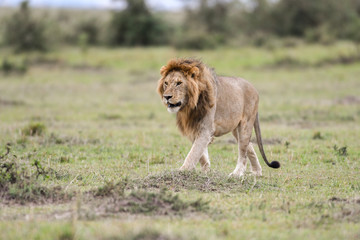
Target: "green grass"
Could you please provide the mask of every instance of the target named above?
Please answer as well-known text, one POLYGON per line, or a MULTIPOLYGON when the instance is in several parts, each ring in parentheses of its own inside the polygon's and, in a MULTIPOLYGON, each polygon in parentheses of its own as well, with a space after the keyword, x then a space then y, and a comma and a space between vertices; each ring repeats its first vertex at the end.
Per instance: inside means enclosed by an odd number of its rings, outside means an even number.
POLYGON ((0 75, 0 137, 0 156, 6 153, 5 145, 11 142, 11 159, 26 167, 29 175, 36 174, 36 161, 46 170, 52 169, 47 177, 34 178, 37 185, 50 189, 57 187, 74 196, 71 201, 37 202, 16 202, 0 201, 0 239, 138 239, 145 235, 151 239, 358 239, 360 235, 360 151, 359 147, 360 129, 360 62, 345 65, 320 63, 354 51, 353 45, 346 43, 338 43, 332 46, 300 45, 295 48, 280 48, 271 50, 251 48, 225 48, 209 51, 178 51, 167 48, 106 49, 92 48, 85 57, 77 48, 66 48, 46 54, 11 55, 7 49, 0 50, 0 56, 5 56, 12 62, 22 62, 26 57, 30 63, 27 73, 0 75), (257 178, 247 174, 243 179, 228 179, 227 175, 236 167, 237 147, 231 135, 217 138, 209 148, 212 170, 207 174, 201 172, 199 166, 196 173, 180 173, 176 171, 181 165, 192 145, 176 130, 175 115, 168 114, 155 90, 160 69, 171 57, 196 56, 215 68, 219 74, 239 76, 249 80, 260 92, 260 122, 267 155, 270 160, 277 160, 283 165, 279 170, 270 169, 260 160, 263 170, 263 177, 257 178), (205 211, 191 211, 184 214, 158 214, 161 210, 149 214, 125 212, 101 217, 91 214, 97 208, 86 200, 87 193, 103 189, 111 183, 115 184, 126 178, 129 182, 124 195, 138 191, 145 196, 157 196, 165 186, 169 195, 176 194, 182 203, 189 204, 201 199, 209 208, 205 211), (306 64, 288 67, 274 64, 287 57, 306 64), (32 134, 39 125, 42 130, 40 134, 32 134), (81 217, 86 212, 91 218, 81 217))

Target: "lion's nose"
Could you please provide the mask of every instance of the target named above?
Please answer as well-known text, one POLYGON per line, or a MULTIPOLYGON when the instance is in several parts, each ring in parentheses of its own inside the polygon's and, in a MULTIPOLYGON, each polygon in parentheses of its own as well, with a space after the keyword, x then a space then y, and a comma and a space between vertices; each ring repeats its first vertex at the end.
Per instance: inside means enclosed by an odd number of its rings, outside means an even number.
POLYGON ((167 100, 171 99, 173 97, 170 95, 164 95, 164 98, 167 100))

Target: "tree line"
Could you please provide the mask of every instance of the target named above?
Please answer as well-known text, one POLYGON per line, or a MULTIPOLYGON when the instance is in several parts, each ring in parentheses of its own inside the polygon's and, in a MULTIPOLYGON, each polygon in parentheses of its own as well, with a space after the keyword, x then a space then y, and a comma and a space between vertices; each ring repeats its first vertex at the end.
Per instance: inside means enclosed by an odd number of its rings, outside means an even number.
MULTIPOLYGON (((73 25, 62 24, 61 21, 52 21, 47 18, 40 19, 35 17, 28 1, 23 1, 15 12, 1 23, 2 46, 11 46, 17 51, 39 50, 43 51, 50 48, 54 39, 54 29, 58 29, 56 37, 66 44, 120 46, 148 46, 169 45, 179 48, 188 48, 195 49, 214 48, 220 45, 235 44, 254 44, 258 46, 264 45, 271 39, 302 39, 309 42, 319 42, 325 44, 330 44, 339 39, 346 39, 358 44, 360 43, 360 0, 279 0, 275 1, 261 0, 250 0, 245 3, 235 0, 197 0, 195 4, 188 5, 182 10, 183 20, 176 23, 170 23, 163 13, 154 11, 148 7, 145 0, 125 0, 126 8, 120 11, 112 11, 109 18, 103 21, 99 21, 95 18, 84 19, 73 25), (73 29, 69 35, 69 28, 73 29)), ((74 14, 69 17, 80 17, 74 14)))

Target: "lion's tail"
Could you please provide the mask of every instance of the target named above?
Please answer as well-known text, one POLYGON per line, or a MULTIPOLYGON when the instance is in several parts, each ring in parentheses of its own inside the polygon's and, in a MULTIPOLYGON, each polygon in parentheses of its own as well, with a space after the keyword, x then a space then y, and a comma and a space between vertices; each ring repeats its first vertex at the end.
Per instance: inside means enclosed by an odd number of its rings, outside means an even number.
POLYGON ((263 147, 261 135, 260 126, 259 121, 258 114, 257 112, 256 119, 254 125, 255 132, 259 149, 261 153, 263 159, 268 166, 272 168, 278 168, 280 167, 280 163, 277 161, 272 161, 270 164, 268 161, 265 154, 263 147))

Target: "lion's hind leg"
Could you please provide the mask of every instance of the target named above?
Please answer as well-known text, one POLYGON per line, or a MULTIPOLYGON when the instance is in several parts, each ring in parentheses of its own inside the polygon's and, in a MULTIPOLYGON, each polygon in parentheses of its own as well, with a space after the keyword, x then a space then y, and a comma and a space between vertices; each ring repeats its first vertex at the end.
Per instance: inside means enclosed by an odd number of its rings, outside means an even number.
POLYGON ((247 161, 246 160, 246 154, 247 146, 245 149, 242 143, 241 145, 241 125, 240 125, 232 132, 237 141, 238 145, 238 149, 239 153, 237 164, 235 169, 229 176, 239 177, 245 174, 247 161))
MULTIPOLYGON (((238 148, 239 154, 237 164, 235 170, 229 175, 232 176, 239 177, 244 175, 244 174, 246 170, 247 159, 248 149, 252 133, 252 129, 254 125, 255 117, 251 117, 251 118, 245 121, 240 123, 236 129, 232 132, 238 141, 238 148)), ((252 158, 252 153, 250 153, 250 154, 252 158)))
POLYGON ((251 164, 252 172, 255 176, 262 176, 262 169, 258 159, 252 143, 249 143, 247 151, 247 155, 249 159, 251 164))

